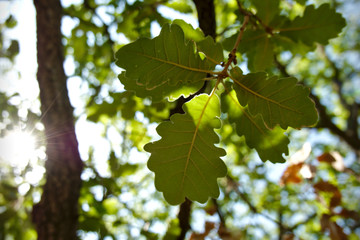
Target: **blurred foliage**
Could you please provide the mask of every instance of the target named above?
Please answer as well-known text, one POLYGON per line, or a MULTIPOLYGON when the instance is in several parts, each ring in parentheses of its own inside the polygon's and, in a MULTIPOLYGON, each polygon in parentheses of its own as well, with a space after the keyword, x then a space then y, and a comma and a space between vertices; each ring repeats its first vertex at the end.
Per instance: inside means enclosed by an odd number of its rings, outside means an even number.
MULTIPOLYGON (((157 0, 130 1, 122 0, 84 0, 79 3, 64 6, 64 24, 71 24, 63 27, 63 42, 67 61, 72 63, 73 71, 69 71, 69 84, 81 78, 80 97, 82 105, 76 106, 75 116, 80 119, 85 116, 89 122, 102 126, 103 138, 110 148, 108 152, 91 145, 87 154, 82 154, 86 166, 82 175, 83 183, 80 197, 79 236, 82 240, 95 235, 94 239, 176 239, 181 230, 177 216, 179 208, 167 204, 161 194, 154 187, 154 176, 146 167, 147 156, 142 151, 142 146, 154 137, 154 123, 168 119, 170 111, 177 105, 166 101, 154 103, 149 99, 143 100, 124 90, 117 77, 120 70, 115 67, 114 53, 123 45, 140 37, 153 37, 156 26, 173 21, 174 12, 186 20, 197 18, 193 1, 157 0), (103 154, 97 157, 97 150, 103 154), (107 161, 100 160, 104 155, 107 161)), ((289 128, 286 133, 290 140, 290 155, 286 164, 263 163, 255 152, 246 147, 245 138, 238 138, 224 113, 222 127, 218 132, 221 137, 221 145, 226 148, 227 154, 224 160, 228 166, 228 177, 220 179, 220 198, 204 204, 193 203, 192 208, 191 229, 186 236, 191 239, 279 239, 333 239, 360 239, 360 172, 359 151, 322 123, 315 128, 293 131, 289 128), (306 148, 305 142, 309 142, 312 148, 306 148)), ((353 125, 359 135, 359 111, 350 107, 360 105, 360 67, 359 63, 360 37, 359 1, 317 0, 315 6, 328 2, 346 17, 347 24, 341 35, 326 46, 287 42, 273 48, 278 62, 266 66, 269 72, 280 75, 286 73, 296 77, 304 84, 309 86, 325 107, 330 120, 340 131, 347 132, 353 125), (349 121, 355 116, 356 123, 349 121)), ((32 162, 21 168, 0 159, 0 239, 36 239, 36 234, 31 223, 31 210, 33 203, 39 200, 42 181, 35 183, 30 181, 28 176, 36 167, 32 162)), ((0 92, 0 130, 2 136, 21 125, 23 130, 30 130, 41 139, 41 129, 38 125, 39 116, 28 109, 26 114, 19 114, 21 102, 13 100, 19 96, 0 92)), ((217 40, 226 46, 228 39, 238 31, 244 17, 238 10, 236 1, 216 0, 217 40)), ((1 71, 10 70, 20 50, 18 40, 6 38, 6 29, 16 28, 16 19, 11 15, 1 23, 0 44, 1 71)), ((280 0, 281 14, 292 19, 302 14, 309 0, 280 0)), ((259 1, 241 0, 243 7, 256 15, 259 1)), ((238 53, 238 62, 250 69, 254 67, 246 52, 238 53)), ((40 140, 37 147, 43 153, 45 141, 40 140)), ((38 157, 38 164, 43 166, 45 157, 38 157)), ((277 41, 283 39, 279 34, 277 41)))

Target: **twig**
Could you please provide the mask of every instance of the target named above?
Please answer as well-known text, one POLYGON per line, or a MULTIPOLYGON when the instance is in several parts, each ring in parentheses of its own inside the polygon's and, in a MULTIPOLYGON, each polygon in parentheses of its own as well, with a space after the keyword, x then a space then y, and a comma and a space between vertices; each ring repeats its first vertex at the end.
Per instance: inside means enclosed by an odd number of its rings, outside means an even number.
POLYGON ((248 11, 242 7, 242 6, 239 0, 236 0, 240 13, 241 13, 245 16, 247 16, 251 18, 250 20, 253 20, 251 21, 256 27, 256 21, 263 27, 266 32, 272 35, 273 35, 273 29, 265 24, 263 22, 258 16, 254 14, 250 11, 248 11))
POLYGON ((261 215, 271 221, 279 225, 280 223, 280 222, 265 214, 259 211, 249 200, 246 195, 239 189, 239 185, 231 176, 227 175, 227 179, 229 183, 229 187, 230 185, 232 188, 239 196, 248 206, 252 213, 261 215))
POLYGON ((224 78, 228 76, 227 71, 229 67, 232 62, 236 63, 236 55, 237 49, 239 45, 246 27, 249 21, 249 16, 246 15, 244 19, 244 21, 241 27, 236 41, 232 50, 229 54, 229 56, 228 60, 224 66, 224 68, 220 74, 218 75, 222 78, 224 78))
POLYGON ((219 216, 220 222, 224 227, 225 225, 225 220, 223 212, 222 212, 218 203, 216 199, 212 199, 212 201, 214 205, 216 208, 217 215, 219 216))
POLYGON ((342 91, 343 89, 343 85, 344 79, 341 79, 340 72, 341 74, 340 69, 336 66, 335 62, 330 59, 325 50, 323 46, 321 44, 320 49, 324 57, 330 65, 333 71, 332 82, 333 82, 335 86, 334 87, 335 91, 336 91, 341 103, 345 109, 349 111, 349 116, 347 120, 347 134, 355 138, 358 138, 358 129, 359 125, 358 122, 359 104, 355 101, 351 104, 348 103, 345 98, 342 91))

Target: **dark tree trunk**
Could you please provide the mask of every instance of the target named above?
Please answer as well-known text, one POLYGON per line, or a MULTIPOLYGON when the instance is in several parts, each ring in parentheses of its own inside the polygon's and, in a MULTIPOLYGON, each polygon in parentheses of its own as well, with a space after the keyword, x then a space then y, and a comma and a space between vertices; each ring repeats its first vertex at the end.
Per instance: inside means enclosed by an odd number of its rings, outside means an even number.
POLYGON ((38 239, 50 240, 57 239, 69 240, 77 239, 76 235, 78 216, 78 201, 81 184, 81 180, 80 175, 82 171, 83 165, 78 152, 78 143, 75 134, 74 127, 73 110, 69 101, 66 84, 66 78, 63 67, 63 60, 62 37, 60 29, 62 10, 59 0, 34 0, 37 14, 37 53, 38 67, 37 78, 39 82, 42 117, 42 123, 44 124, 47 143, 46 149, 47 159, 45 164, 46 172, 46 182, 44 186, 41 201, 33 207, 33 219, 38 235, 38 239))

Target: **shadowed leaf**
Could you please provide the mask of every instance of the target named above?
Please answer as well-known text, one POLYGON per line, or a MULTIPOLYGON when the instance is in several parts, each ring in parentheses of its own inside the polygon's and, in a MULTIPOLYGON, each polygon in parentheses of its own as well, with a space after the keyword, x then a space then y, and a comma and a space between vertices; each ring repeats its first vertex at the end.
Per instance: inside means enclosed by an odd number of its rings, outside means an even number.
POLYGON ((303 16, 296 17, 293 21, 288 21, 284 23, 283 27, 279 30, 281 35, 288 37, 296 41, 300 41, 310 46, 315 42, 322 44, 327 44, 329 39, 336 37, 339 34, 346 23, 344 18, 327 4, 322 4, 319 8, 315 9, 314 5, 307 6, 303 15, 303 16))
POLYGON ((308 97, 309 93, 309 89, 297 84, 297 80, 294 78, 283 78, 279 79, 275 76, 268 78, 266 73, 262 72, 251 73, 239 79, 232 77, 235 83, 234 86, 239 102, 242 106, 248 105, 249 110, 252 115, 261 114, 266 126, 272 129, 278 124, 284 129, 288 127, 298 128, 315 124, 317 120, 317 113, 313 101, 308 97))
POLYGON ((251 115, 246 107, 242 107, 239 103, 237 99, 235 91, 232 91, 227 94, 224 94, 222 98, 222 111, 228 113, 228 117, 230 122, 236 124, 236 131, 239 136, 244 135, 247 145, 252 148, 256 149, 258 153, 260 158, 264 161, 268 160, 274 163, 277 162, 286 162, 282 155, 284 154, 288 155, 288 148, 287 146, 289 142, 288 138, 284 135, 284 131, 278 127, 270 131, 265 125, 260 115, 255 116, 251 115))

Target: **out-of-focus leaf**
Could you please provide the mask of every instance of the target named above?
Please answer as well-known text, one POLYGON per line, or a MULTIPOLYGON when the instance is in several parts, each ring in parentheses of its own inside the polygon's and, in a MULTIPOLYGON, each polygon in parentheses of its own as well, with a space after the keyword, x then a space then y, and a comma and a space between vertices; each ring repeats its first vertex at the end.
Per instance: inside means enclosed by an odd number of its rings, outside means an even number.
POLYGON ((99 230, 100 223, 101 219, 100 218, 87 216, 87 217, 81 220, 79 220, 79 229, 86 231, 91 231, 95 232, 99 230))
POLYGON ((187 4, 187 1, 168 1, 170 2, 166 2, 165 5, 166 6, 182 13, 192 13, 192 11, 193 11, 191 6, 187 4))
POLYGON ((332 167, 338 171, 342 172, 342 171, 346 170, 345 169, 344 161, 341 155, 337 152, 331 152, 329 153, 325 153, 321 155, 317 158, 319 162, 325 162, 331 164, 332 167))
POLYGON ((175 24, 181 27, 184 33, 185 38, 189 40, 194 40, 192 41, 198 42, 206 38, 204 34, 201 30, 200 28, 194 29, 191 24, 188 23, 183 20, 179 19, 175 19, 173 22, 173 24, 175 24))
POLYGON ((10 29, 15 27, 17 24, 17 20, 13 17, 15 16, 11 15, 6 19, 5 24, 5 26, 10 29))
POLYGON ((313 185, 314 189, 317 191, 327 192, 332 193, 332 196, 330 200, 329 206, 331 209, 341 204, 342 196, 342 195, 338 187, 333 184, 330 183, 325 181, 321 181, 313 185))
POLYGON ((252 2, 255 6, 257 10, 257 11, 256 15, 261 19, 263 23, 267 25, 270 23, 274 16, 278 15, 280 13, 279 2, 281 1, 277 0, 253 0, 252 2))
POLYGON ((105 199, 102 203, 107 213, 107 214, 112 215, 116 214, 119 210, 121 206, 120 205, 119 200, 114 197, 109 198, 105 199))
POLYGON ((303 167, 304 163, 299 163, 297 164, 293 164, 287 167, 287 168, 281 177, 280 182, 281 185, 285 185, 291 183, 298 183, 302 182, 302 179, 300 175, 299 174, 301 168, 303 167))
POLYGON ((348 237, 344 232, 342 228, 335 222, 332 219, 331 221, 331 216, 327 214, 323 214, 320 221, 322 230, 324 232, 327 230, 329 230, 331 240, 347 240, 348 238, 348 237))

